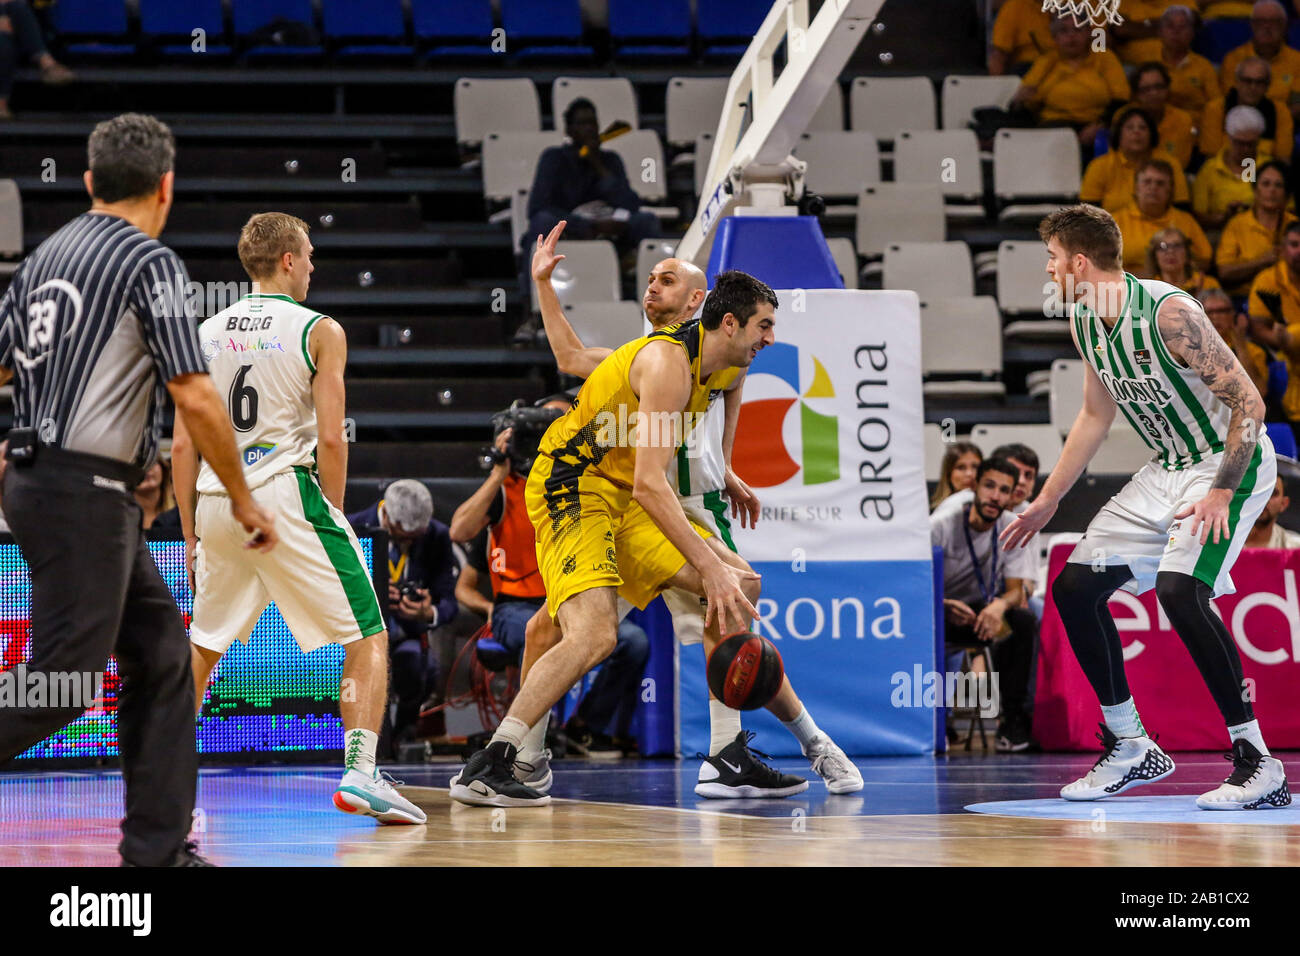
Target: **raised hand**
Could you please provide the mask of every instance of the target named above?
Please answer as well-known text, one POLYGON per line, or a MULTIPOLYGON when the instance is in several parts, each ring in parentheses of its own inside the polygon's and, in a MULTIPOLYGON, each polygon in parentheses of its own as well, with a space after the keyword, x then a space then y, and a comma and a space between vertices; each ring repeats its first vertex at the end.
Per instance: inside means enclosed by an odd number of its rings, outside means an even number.
POLYGON ((531 272, 532 278, 537 281, 548 281, 556 265, 566 257, 555 253, 557 243, 568 221, 561 220, 557 224, 545 238, 539 235, 532 259, 531 272))

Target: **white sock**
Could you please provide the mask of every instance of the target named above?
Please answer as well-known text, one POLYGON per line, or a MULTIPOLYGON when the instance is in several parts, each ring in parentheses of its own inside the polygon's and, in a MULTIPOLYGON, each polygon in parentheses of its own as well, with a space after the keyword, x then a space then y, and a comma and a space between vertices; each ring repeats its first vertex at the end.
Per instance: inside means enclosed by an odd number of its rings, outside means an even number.
POLYGON ((797 738, 805 754, 813 739, 822 734, 807 710, 804 707, 794 721, 782 721, 783 725, 797 738))
POLYGON ((709 703, 710 725, 710 746, 709 755, 714 756, 735 740, 742 730, 740 712, 730 708, 720 701, 710 698, 709 703))
POLYGON ((529 727, 522 721, 512 717, 507 716, 502 721, 490 740, 490 745, 504 740, 518 751, 522 746, 523 741, 529 731, 529 727))
POLYGON ((1231 743, 1242 737, 1250 742, 1258 751, 1262 755, 1269 756, 1269 751, 1264 742, 1257 719, 1248 722, 1227 727, 1231 743))
POLYGON ((1130 738, 1147 736, 1140 719, 1132 696, 1126 700, 1114 706, 1101 705, 1105 725, 1119 738, 1130 738))
POLYGON ((535 754, 545 749, 545 739, 549 723, 551 712, 547 711, 543 716, 528 732, 524 737, 522 744, 519 748, 520 751, 535 754))
POLYGON ((345 735, 345 770, 354 770, 368 777, 375 777, 375 755, 378 739, 378 733, 360 728, 347 731, 345 735))

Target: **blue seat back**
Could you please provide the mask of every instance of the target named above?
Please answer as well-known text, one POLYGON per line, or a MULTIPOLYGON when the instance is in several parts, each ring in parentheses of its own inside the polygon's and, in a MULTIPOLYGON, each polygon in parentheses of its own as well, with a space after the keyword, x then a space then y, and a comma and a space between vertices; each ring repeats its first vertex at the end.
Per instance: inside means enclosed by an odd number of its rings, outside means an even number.
POLYGON ((224 18, 221 0, 188 0, 183 5, 171 0, 140 0, 141 33, 146 37, 191 35, 194 29, 203 29, 210 39, 225 35, 224 18))
POLYGON ((355 37, 378 38, 406 38, 406 30, 404 16, 400 0, 323 0, 322 9, 323 35, 334 38, 355 37))
POLYGON ((698 0, 697 32, 704 41, 721 40, 736 40, 752 38, 759 28, 770 9, 770 4, 748 0, 698 0))
POLYGON ((653 3, 648 3, 643 0, 609 0, 608 24, 611 37, 617 42, 650 39, 673 40, 684 43, 689 41, 691 20, 689 0, 657 0, 653 3))
POLYGON ((1249 21, 1245 19, 1219 19, 1206 22, 1202 27, 1195 40, 1193 49, 1216 64, 1220 64, 1228 52, 1251 40, 1251 30, 1249 21))
POLYGON ((1266 423, 1266 430, 1274 446, 1276 453, 1293 459, 1297 459, 1297 443, 1293 432, 1289 423, 1283 422, 1266 423))
POLYGON ((524 40, 560 40, 579 41, 582 36, 581 12, 578 0, 502 0, 501 5, 503 26, 508 37, 524 40))
POLYGON ((481 38, 486 43, 494 27, 491 0, 412 0, 412 15, 414 36, 421 39, 440 38, 481 38))
POLYGON ((245 36, 278 19, 283 19, 316 25, 311 0, 233 0, 233 20, 235 36, 245 36))
POLYGON ((61 0, 54 7, 56 30, 60 33, 75 35, 92 35, 110 37, 119 37, 127 34, 127 14, 124 0, 61 0))

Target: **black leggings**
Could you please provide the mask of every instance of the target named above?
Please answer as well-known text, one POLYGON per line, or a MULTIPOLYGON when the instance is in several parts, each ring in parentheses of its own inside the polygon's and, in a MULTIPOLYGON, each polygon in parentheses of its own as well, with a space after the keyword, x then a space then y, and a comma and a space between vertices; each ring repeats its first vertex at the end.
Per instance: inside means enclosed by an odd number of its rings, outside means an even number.
MULTIPOLYGON (((1103 706, 1115 706, 1131 696, 1124 671, 1122 645, 1107 603, 1111 595, 1133 576, 1126 565, 1094 571, 1089 565, 1069 563, 1053 583, 1052 594, 1076 657, 1103 706)), ((1195 663, 1228 726, 1254 720, 1253 710, 1244 689, 1243 673, 1239 653, 1225 625, 1210 608, 1212 590, 1207 584, 1180 572, 1164 571, 1157 573, 1156 590, 1158 600, 1195 663)))
POLYGON ((25 61, 33 61, 47 52, 39 22, 25 0, 0 0, 0 15, 9 18, 11 32, 0 31, 0 99, 7 99, 12 91, 14 73, 21 57, 25 61))

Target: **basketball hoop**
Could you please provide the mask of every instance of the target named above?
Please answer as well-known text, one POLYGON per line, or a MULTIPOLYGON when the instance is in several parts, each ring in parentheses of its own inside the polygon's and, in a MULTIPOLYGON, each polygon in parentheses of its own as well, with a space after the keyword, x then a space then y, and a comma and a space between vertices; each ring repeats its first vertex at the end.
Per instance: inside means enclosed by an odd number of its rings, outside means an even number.
POLYGON ((1069 14, 1073 19, 1075 26, 1082 26, 1084 22, 1100 27, 1108 23, 1117 25, 1124 22, 1118 11, 1121 0, 1043 0, 1042 10, 1062 16, 1069 14))

